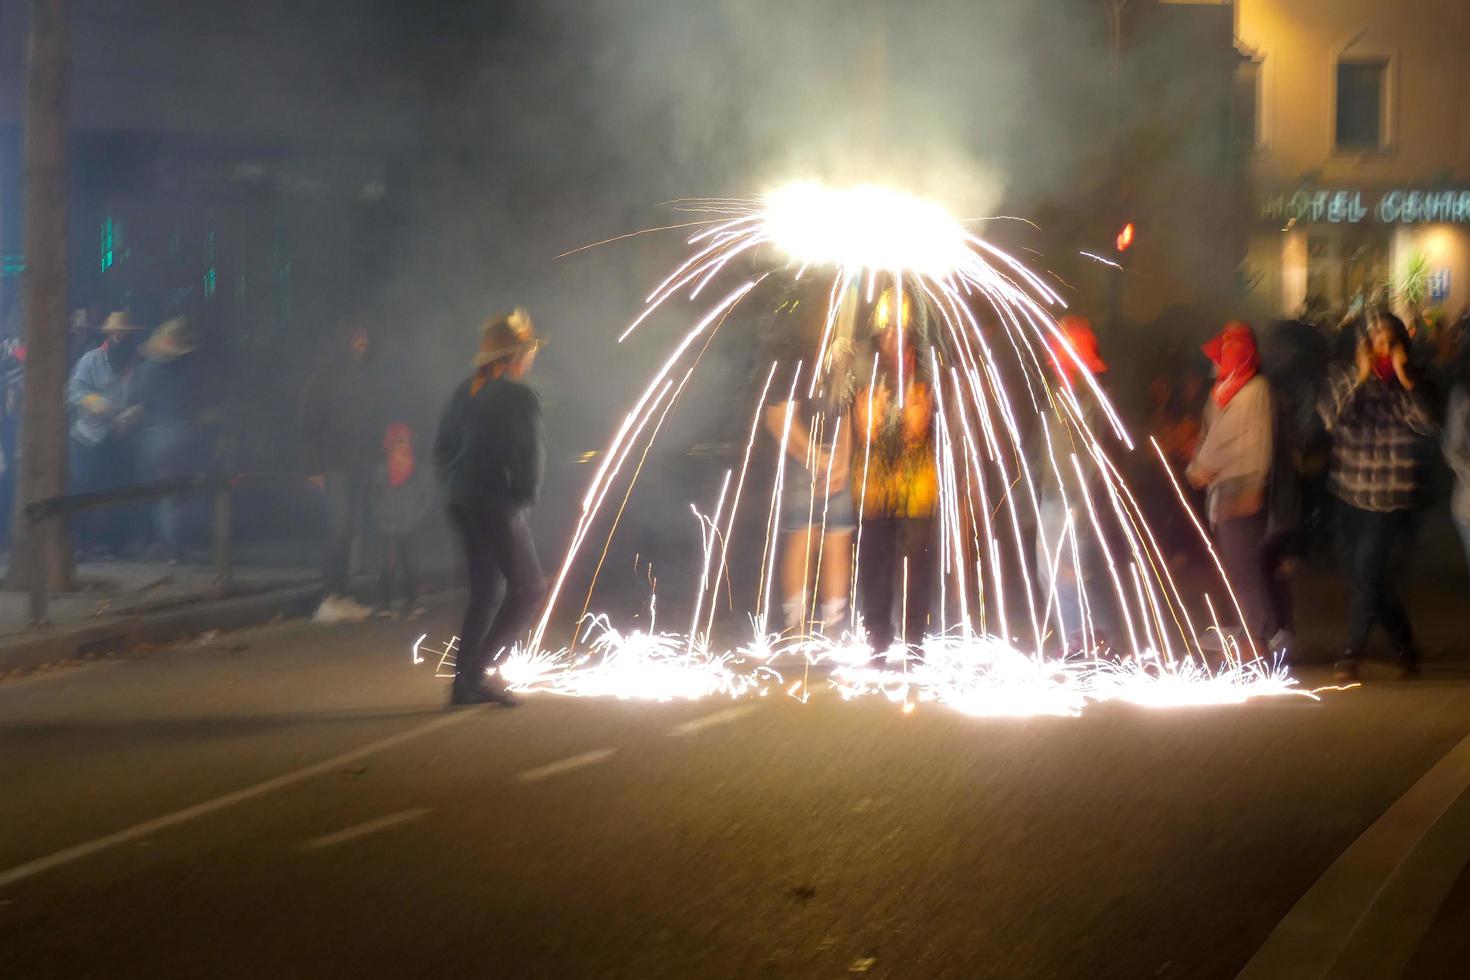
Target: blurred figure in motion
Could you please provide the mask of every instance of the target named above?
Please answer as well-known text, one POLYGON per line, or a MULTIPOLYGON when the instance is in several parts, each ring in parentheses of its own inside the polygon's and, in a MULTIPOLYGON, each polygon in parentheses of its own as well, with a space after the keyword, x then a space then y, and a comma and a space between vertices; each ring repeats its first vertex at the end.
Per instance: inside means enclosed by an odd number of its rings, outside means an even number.
POLYGON ((1098 486, 1100 477, 1094 457, 1078 436, 1103 434, 1106 424, 1096 395, 1081 373, 1097 376, 1109 370, 1099 353, 1098 340, 1087 318, 1068 314, 1057 323, 1061 338, 1050 337, 1049 363, 1062 387, 1048 391, 1054 404, 1042 406, 1040 417, 1042 429, 1031 471, 1038 484, 1036 562, 1044 602, 1059 625, 1057 630, 1064 653, 1092 653, 1107 645, 1112 618, 1109 598, 1091 585, 1092 570, 1099 567, 1098 549, 1085 500, 1098 486))
POLYGON ((425 611, 418 605, 418 575, 417 542, 433 505, 435 494, 430 480, 415 463, 412 430, 404 422, 394 422, 387 427, 383 442, 384 458, 374 472, 370 490, 370 510, 380 547, 379 590, 375 616, 390 618, 396 615, 392 609, 395 581, 401 578, 403 590, 403 616, 415 619, 425 611))
POLYGON ((850 386, 846 366, 851 340, 851 307, 846 300, 830 343, 826 368, 819 364, 827 310, 826 290, 794 289, 779 303, 766 324, 767 346, 778 366, 769 386, 762 420, 766 431, 785 452, 780 467, 782 489, 778 517, 782 540, 779 572, 784 628, 789 637, 805 637, 814 624, 817 633, 834 633, 846 617, 850 584, 854 512, 850 489, 851 423, 840 409, 850 386), (819 605, 813 610, 807 589, 815 577, 819 605))
POLYGON ((1467 567, 1470 567, 1470 350, 1459 353, 1458 371, 1449 395, 1442 446, 1445 458, 1453 474, 1454 486, 1451 502, 1452 516, 1467 556, 1467 567))
POLYGON ((325 493, 327 528, 323 562, 324 597, 314 618, 317 622, 328 623, 365 619, 372 612, 349 595, 353 547, 364 527, 369 479, 378 460, 383 380, 374 369, 372 337, 363 326, 350 330, 345 351, 329 360, 308 382, 303 421, 304 450, 311 482, 325 493))
POLYGON ((1204 410, 1201 442, 1186 472, 1191 485, 1207 490, 1206 511, 1226 571, 1241 607, 1247 639, 1238 649, 1260 655, 1272 652, 1284 654, 1289 646, 1293 617, 1288 584, 1282 572, 1281 535, 1272 533, 1267 493, 1276 446, 1272 389, 1260 369, 1261 363, 1252 327, 1235 320, 1202 348, 1215 367, 1215 382, 1204 410))
POLYGON ((873 384, 857 391, 852 410, 858 442, 851 463, 861 501, 858 564, 858 583, 863 621, 876 666, 884 666, 895 639, 905 647, 922 643, 931 608, 938 481, 934 442, 935 394, 927 377, 931 364, 908 297, 889 288, 881 296, 870 317, 876 362, 873 384))
MULTIPOLYGON (((86 492, 125 485, 134 480, 135 460, 135 428, 141 414, 136 402, 134 375, 141 329, 125 311, 110 314, 102 327, 103 343, 78 358, 66 387, 66 403, 72 414, 69 441, 69 472, 72 492, 86 492)), ((95 557, 119 556, 126 550, 128 529, 122 513, 114 508, 81 514, 73 526, 83 552, 95 557)))
POLYGON ((1411 536, 1420 477, 1416 455, 1420 439, 1435 432, 1431 411, 1409 367, 1409 335, 1403 323, 1391 313, 1377 312, 1359 336, 1354 362, 1336 370, 1317 410, 1333 441, 1329 488, 1342 504, 1341 527, 1345 562, 1352 587, 1347 642, 1335 669, 1339 681, 1356 681, 1372 625, 1380 622, 1390 637, 1403 676, 1417 674, 1419 658, 1410 623, 1400 598, 1391 568, 1411 536))
MULTIPOLYGON (((198 370, 197 341, 182 318, 168 321, 157 328, 142 349, 142 357, 137 374, 137 394, 140 411, 139 476, 144 482, 195 475, 203 470, 197 444, 197 425, 202 413, 202 382, 198 370)), ((172 565, 182 558, 181 531, 184 497, 163 497, 155 503, 153 517, 154 545, 172 565)))
POLYGON ((523 382, 541 345, 527 311, 518 309, 508 315, 485 322, 474 375, 458 387, 443 410, 433 449, 434 464, 447 501, 449 518, 462 539, 469 579, 469 599, 461 631, 450 704, 493 703, 511 707, 519 702, 487 668, 506 652, 534 615, 545 594, 545 585, 528 518, 544 477, 545 451, 540 401, 535 391, 523 382))

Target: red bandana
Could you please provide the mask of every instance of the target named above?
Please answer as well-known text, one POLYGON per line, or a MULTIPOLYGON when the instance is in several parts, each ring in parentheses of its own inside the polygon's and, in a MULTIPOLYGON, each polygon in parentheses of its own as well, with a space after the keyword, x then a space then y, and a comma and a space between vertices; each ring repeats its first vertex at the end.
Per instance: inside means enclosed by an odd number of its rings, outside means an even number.
POLYGON ((1225 408, 1238 392, 1257 374, 1260 364, 1253 332, 1249 325, 1239 321, 1232 321, 1226 325, 1222 332, 1202 347, 1203 352, 1217 367, 1217 378, 1212 394, 1215 403, 1221 408, 1225 408))
POLYGON ((395 488, 402 486, 411 477, 414 470, 414 461, 411 429, 405 424, 398 421, 387 426, 384 441, 384 448, 386 452, 386 464, 390 487, 395 488))

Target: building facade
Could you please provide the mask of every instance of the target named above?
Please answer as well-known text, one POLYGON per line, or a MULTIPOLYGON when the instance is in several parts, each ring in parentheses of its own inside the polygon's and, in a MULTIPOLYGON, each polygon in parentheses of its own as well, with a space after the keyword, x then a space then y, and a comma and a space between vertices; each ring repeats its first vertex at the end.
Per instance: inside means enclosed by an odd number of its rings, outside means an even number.
POLYGON ((1361 301, 1387 300, 1403 313, 1436 312, 1454 318, 1470 306, 1470 56, 1470 3, 1458 0, 1236 0, 1236 37, 1243 60, 1237 72, 1235 101, 1236 135, 1250 162, 1253 225, 1243 272, 1254 314, 1263 318, 1337 312, 1361 301))

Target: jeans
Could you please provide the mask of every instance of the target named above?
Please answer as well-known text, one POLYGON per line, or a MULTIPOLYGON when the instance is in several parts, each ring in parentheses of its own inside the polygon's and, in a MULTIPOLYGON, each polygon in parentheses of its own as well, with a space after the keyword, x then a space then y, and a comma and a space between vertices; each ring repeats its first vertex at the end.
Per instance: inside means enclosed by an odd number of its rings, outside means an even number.
MULTIPOLYGON (((142 479, 149 481, 180 477, 202 468, 191 465, 191 433, 188 425, 159 425, 144 429, 140 436, 139 461, 142 479)), ((170 557, 179 557, 181 545, 181 530, 186 497, 164 497, 154 504, 153 525, 156 540, 165 547, 170 557)))
MULTIPOLYGON (((125 486, 133 482, 134 474, 133 444, 123 436, 114 436, 93 447, 74 438, 69 439, 69 477, 70 493, 80 493, 125 486)), ((116 556, 123 554, 130 542, 129 527, 129 507, 115 505, 77 514, 72 523, 72 532, 78 546, 87 549, 100 549, 116 556)))
POLYGON ((871 648, 877 654, 884 654, 898 637, 905 645, 921 643, 930 615, 934 557, 932 544, 934 525, 933 518, 866 517, 862 520, 858 572, 861 608, 871 648), (900 597, 899 610, 895 611, 895 592, 905 573, 905 560, 907 564, 907 589, 900 597), (896 613, 902 620, 902 634, 895 629, 896 613))
POLYGON ((1102 557, 1094 554, 1094 533, 1084 502, 1073 500, 1072 528, 1070 536, 1065 536, 1068 514, 1060 497, 1043 494, 1039 500, 1036 550, 1037 580, 1043 593, 1041 603, 1053 602, 1058 625, 1057 631, 1067 650, 1074 651, 1082 646, 1086 633, 1084 620, 1083 595, 1093 630, 1106 636, 1114 620, 1108 590, 1094 587, 1090 582, 1089 568, 1102 568, 1102 557), (1052 552, 1052 563, 1048 563, 1047 550, 1052 552))
POLYGON ((392 604, 395 579, 401 578, 406 602, 411 606, 418 596, 418 567, 416 541, 414 535, 381 533, 380 540, 379 606, 386 608, 392 604))
POLYGON ((368 477, 364 472, 334 468, 324 473, 327 516, 327 539, 325 545, 323 575, 325 591, 329 594, 344 594, 349 590, 352 547, 364 524, 367 500, 368 477))
POLYGON ((1343 659, 1350 662, 1363 656, 1373 624, 1381 624, 1389 636, 1399 659, 1410 662, 1417 660, 1411 625, 1398 593, 1392 567, 1410 538, 1413 526, 1413 512, 1406 510, 1383 512, 1367 511, 1344 504, 1341 511, 1343 558, 1350 579, 1351 589, 1347 642, 1343 659))
POLYGON ((469 581, 469 599, 461 631, 454 685, 472 688, 482 683, 487 666, 502 653, 529 624, 545 595, 545 584, 525 508, 495 505, 476 507, 450 505, 449 517, 460 535, 464 548, 469 581))
POLYGON ((1220 558, 1244 617, 1243 626, 1264 652, 1264 644, 1282 630, 1291 630, 1293 626, 1292 603, 1288 584, 1281 572, 1281 547, 1265 542, 1268 516, 1264 509, 1255 514, 1220 521, 1215 533, 1220 558))

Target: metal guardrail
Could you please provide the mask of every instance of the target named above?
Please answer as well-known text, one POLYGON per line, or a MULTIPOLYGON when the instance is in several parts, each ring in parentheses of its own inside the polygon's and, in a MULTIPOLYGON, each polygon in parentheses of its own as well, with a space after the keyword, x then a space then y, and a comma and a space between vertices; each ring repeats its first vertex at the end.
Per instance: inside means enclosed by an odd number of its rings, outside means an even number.
MULTIPOLYGON (((201 474, 121 487, 57 496, 29 503, 23 511, 32 528, 31 542, 43 540, 39 532, 47 521, 98 509, 171 497, 209 494, 213 496, 212 539, 216 572, 215 585, 222 594, 230 588, 232 574, 232 493, 245 487, 306 485, 307 477, 297 474, 238 474, 227 476, 201 474)), ((49 568, 33 568, 29 604, 30 625, 34 628, 46 626, 49 598, 47 583, 49 568)))

